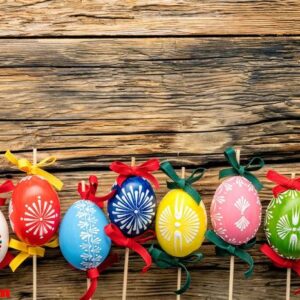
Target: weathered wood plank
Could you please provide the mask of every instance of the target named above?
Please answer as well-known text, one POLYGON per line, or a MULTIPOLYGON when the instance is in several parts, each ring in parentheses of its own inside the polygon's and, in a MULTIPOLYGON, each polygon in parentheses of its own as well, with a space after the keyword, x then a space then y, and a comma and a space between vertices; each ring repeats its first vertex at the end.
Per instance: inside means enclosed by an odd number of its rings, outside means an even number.
POLYGON ((145 0, 135 1, 69 1, 63 4, 59 1, 41 1, 30 0, 26 1, 17 1, 1 2, 0 9, 0 36, 79 36, 90 35, 97 36, 130 35, 128 36, 141 35, 240 35, 253 34, 257 35, 266 34, 300 34, 300 28, 299 15, 300 7, 298 0, 284 1, 220 1, 150 1, 145 0))
MULTIPOLYGON (((253 278, 249 280, 243 279, 243 273, 247 267, 237 259, 235 266, 236 270, 235 277, 235 299, 264 299, 268 298, 276 299, 283 298, 285 293, 285 271, 274 268, 270 263, 258 250, 259 246, 265 239, 262 226, 258 234, 258 244, 251 252, 256 262, 255 272, 253 278)), ((84 273, 72 270, 66 263, 58 250, 49 249, 46 253, 46 257, 38 261, 38 271, 39 299, 77 299, 86 286, 84 273)), ((191 268, 193 281, 190 289, 182 299, 228 299, 226 294, 229 272, 229 262, 228 258, 215 257, 213 246, 206 242, 200 250, 205 254, 205 258, 202 262, 191 268)), ((176 277, 176 270, 159 270, 155 266, 146 274, 139 277, 139 271, 142 266, 142 261, 135 255, 131 255, 128 292, 129 299, 174 299, 173 291, 175 287, 176 277)), ((31 262, 28 261, 14 273, 7 271, 0 271, 0 288, 10 288, 12 292, 12 299, 31 299, 31 262)), ((120 255, 121 261, 100 277, 99 287, 94 299, 115 299, 121 297, 121 292, 123 268, 123 250, 114 248, 120 255)), ((87 177, 92 171, 84 171, 73 173, 57 173, 65 183, 64 191, 60 192, 63 212, 78 198, 76 188, 77 182, 87 177)), ((208 211, 213 193, 219 183, 217 176, 219 168, 210 168, 206 175, 196 186, 203 193, 203 200, 208 211)), ((261 195, 261 200, 265 211, 266 206, 271 198, 271 185, 263 176, 267 169, 257 172, 265 185, 261 195)), ((104 193, 109 189, 115 177, 112 172, 95 172, 101 176, 100 185, 100 191, 104 193)), ((267 167, 274 168, 284 174, 289 175, 292 170, 300 173, 300 164, 274 164, 267 167)), ((166 179, 165 175, 158 173, 158 178, 162 186, 157 194, 159 200, 167 190, 164 183, 166 179)), ((300 284, 300 280, 293 275, 292 288, 297 288, 300 284)), ((3 208, 4 213, 7 214, 7 208, 3 208)), ((13 179, 18 180, 19 175, 13 179)))

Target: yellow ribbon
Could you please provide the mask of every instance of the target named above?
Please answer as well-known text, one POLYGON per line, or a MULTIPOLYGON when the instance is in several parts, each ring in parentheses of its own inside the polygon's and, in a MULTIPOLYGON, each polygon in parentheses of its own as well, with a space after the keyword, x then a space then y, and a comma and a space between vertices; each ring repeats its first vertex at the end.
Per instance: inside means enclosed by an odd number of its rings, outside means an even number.
POLYGON ((28 160, 24 158, 19 159, 8 150, 7 150, 5 154, 5 158, 13 164, 17 166, 19 170, 20 170, 27 173, 27 175, 38 175, 43 177, 57 189, 60 190, 62 189, 63 185, 62 181, 53 175, 42 169, 40 168, 49 166, 55 163, 56 159, 56 157, 55 156, 51 156, 44 159, 35 165, 34 165, 28 160))
MULTIPOLYGON (((12 238, 9 242, 9 247, 16 250, 19 250, 20 252, 10 263, 9 265, 12 271, 14 272, 28 257, 32 256, 36 256, 43 257, 45 253, 45 249, 39 246, 31 246, 23 242, 16 240, 12 238)), ((49 247, 54 248, 58 246, 58 239, 56 236, 52 241, 44 245, 49 247)))

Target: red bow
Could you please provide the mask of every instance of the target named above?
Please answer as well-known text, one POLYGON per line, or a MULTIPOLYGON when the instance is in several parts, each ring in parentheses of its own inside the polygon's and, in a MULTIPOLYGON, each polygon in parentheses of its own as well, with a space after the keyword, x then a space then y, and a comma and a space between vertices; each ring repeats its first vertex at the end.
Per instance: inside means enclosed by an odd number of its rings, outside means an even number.
POLYGON ((268 179, 274 182, 278 185, 273 188, 273 195, 276 197, 281 193, 287 190, 296 190, 300 191, 300 177, 298 178, 292 179, 284 176, 280 174, 273 170, 269 170, 266 176, 268 179))
POLYGON ((89 200, 93 202, 99 206, 101 208, 103 208, 103 202, 113 197, 113 196, 116 192, 117 191, 113 190, 109 193, 108 194, 101 197, 97 197, 96 195, 98 184, 98 180, 96 176, 95 175, 91 175, 89 178, 89 184, 85 184, 85 191, 83 191, 82 184, 80 183, 78 183, 78 193, 80 194, 81 198, 85 200, 89 200))
POLYGON ((79 299, 81 300, 87 300, 91 299, 95 292, 97 287, 97 280, 101 273, 104 271, 113 264, 118 261, 118 257, 117 253, 112 253, 104 260, 106 261, 102 262, 98 268, 89 269, 87 272, 87 278, 89 278, 91 282, 89 287, 85 294, 79 299))
POLYGON ((119 174, 120 174, 117 178, 117 183, 120 187, 122 184, 128 177, 133 176, 138 176, 143 177, 151 182, 155 187, 155 188, 159 188, 159 184, 157 180, 150 172, 152 172, 158 170, 160 166, 159 160, 155 159, 151 159, 139 165, 135 166, 130 166, 118 161, 111 163, 110 168, 113 171, 119 174))
POLYGON ((4 258, 0 263, 0 269, 2 269, 9 265, 10 262, 14 259, 14 255, 9 252, 7 252, 4 258))
MULTIPOLYGON (((260 247, 260 251, 266 255, 273 263, 276 267, 290 269, 294 270, 298 275, 299 277, 300 275, 300 260, 294 260, 286 259, 278 255, 269 245, 265 244, 264 244, 260 247)), ((295 295, 300 293, 300 289, 297 289, 294 293, 295 295)))
POLYGON ((140 243, 144 243, 148 241, 154 239, 155 235, 154 231, 150 230, 149 230, 143 234, 134 238, 129 238, 123 235, 121 231, 115 224, 111 223, 104 228, 105 232, 117 246, 119 246, 131 249, 135 252, 139 254, 145 262, 146 266, 143 267, 142 272, 146 272, 150 268, 152 263, 152 259, 149 253, 148 252, 140 243))
MULTIPOLYGON (((5 181, 1 186, 0 184, 0 194, 3 193, 7 193, 13 190, 14 189, 14 185, 11 180, 9 180, 5 181)), ((6 199, 7 198, 0 198, 0 206, 1 206, 5 205, 6 199)))

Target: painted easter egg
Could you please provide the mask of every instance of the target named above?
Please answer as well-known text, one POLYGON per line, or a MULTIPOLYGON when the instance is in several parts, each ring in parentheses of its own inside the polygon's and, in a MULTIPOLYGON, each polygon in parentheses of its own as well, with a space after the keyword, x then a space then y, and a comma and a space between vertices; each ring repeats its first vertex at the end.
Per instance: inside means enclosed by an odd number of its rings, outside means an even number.
POLYGON ((111 239, 104 233, 104 228, 108 223, 106 217, 101 209, 94 203, 88 200, 79 200, 72 205, 67 211, 61 223, 59 231, 59 242, 62 254, 69 263, 75 268, 86 271, 87 270, 98 267, 105 259, 109 254, 111 246, 111 239))
POLYGON ((121 187, 114 185, 117 191, 113 198, 108 201, 108 211, 109 217, 112 223, 119 227, 123 234, 129 237, 132 237, 140 235, 148 229, 152 223, 155 215, 156 205, 156 197, 151 185, 148 181, 141 177, 128 177, 123 183, 121 187))
POLYGON ((198 204, 188 193, 180 189, 173 189, 167 193, 159 204, 156 216, 156 231, 157 239, 160 245, 165 252, 176 257, 183 257, 189 255, 200 247, 204 239, 204 235, 207 228, 207 217, 205 207, 202 201, 198 204))
POLYGON ((9 214, 10 222, 14 231, 20 240, 30 245, 35 246, 43 245, 51 240, 55 234, 57 232, 60 220, 60 205, 58 196, 55 190, 46 180, 39 176, 26 176, 18 183, 13 191, 9 209, 9 214))
POLYGON ((240 245, 246 243, 253 238, 254 238, 261 223, 261 205, 258 194, 252 183, 242 176, 233 176, 223 181, 217 189, 214 195, 211 206, 210 212, 213 229, 222 239, 228 243, 235 245, 240 245))
POLYGON ((292 190, 287 190, 271 200, 271 201, 266 211, 265 228, 266 235, 268 242, 273 249, 275 251, 281 256, 288 259, 300 259, 300 191, 292 190))
POLYGON ((9 234, 8 226, 5 218, 2 212, 0 210, 0 263, 3 260, 8 250, 9 234))

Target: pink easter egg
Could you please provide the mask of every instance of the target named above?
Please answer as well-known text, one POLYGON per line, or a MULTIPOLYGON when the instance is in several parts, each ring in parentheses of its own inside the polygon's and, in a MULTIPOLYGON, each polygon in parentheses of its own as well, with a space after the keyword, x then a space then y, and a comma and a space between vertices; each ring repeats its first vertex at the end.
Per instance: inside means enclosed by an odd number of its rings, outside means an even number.
POLYGON ((254 238, 261 223, 261 213, 262 207, 256 190, 252 183, 242 176, 233 176, 223 181, 217 189, 214 195, 211 206, 210 213, 213 229, 222 239, 228 243, 235 245, 240 245, 246 243, 253 238, 254 238))

